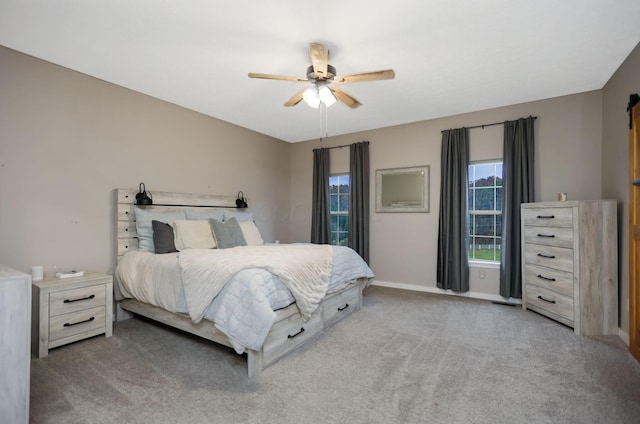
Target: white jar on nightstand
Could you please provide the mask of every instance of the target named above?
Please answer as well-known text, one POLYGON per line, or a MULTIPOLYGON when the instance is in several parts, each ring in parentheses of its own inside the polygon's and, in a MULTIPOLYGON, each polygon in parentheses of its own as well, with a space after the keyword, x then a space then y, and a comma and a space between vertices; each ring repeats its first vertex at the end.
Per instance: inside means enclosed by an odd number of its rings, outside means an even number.
POLYGON ((33 311, 32 328, 32 353, 38 357, 47 357, 49 349, 101 334, 109 338, 112 334, 113 290, 113 280, 111 275, 96 273, 88 273, 78 277, 64 278, 49 278, 33 283, 32 292, 32 307, 33 311))

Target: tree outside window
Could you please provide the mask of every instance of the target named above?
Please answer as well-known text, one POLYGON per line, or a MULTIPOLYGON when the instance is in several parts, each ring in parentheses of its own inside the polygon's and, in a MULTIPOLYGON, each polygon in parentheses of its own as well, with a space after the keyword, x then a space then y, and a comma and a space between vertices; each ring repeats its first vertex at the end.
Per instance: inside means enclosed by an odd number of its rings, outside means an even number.
POLYGON ((502 219, 503 167, 503 162, 495 161, 491 162, 473 163, 469 165, 468 199, 469 219, 469 260, 475 260, 497 262, 501 261, 502 219))
POLYGON ((341 174, 339 175, 333 175, 329 177, 331 234, 331 244, 336 245, 347 246, 348 238, 349 204, 350 191, 349 174, 341 174))

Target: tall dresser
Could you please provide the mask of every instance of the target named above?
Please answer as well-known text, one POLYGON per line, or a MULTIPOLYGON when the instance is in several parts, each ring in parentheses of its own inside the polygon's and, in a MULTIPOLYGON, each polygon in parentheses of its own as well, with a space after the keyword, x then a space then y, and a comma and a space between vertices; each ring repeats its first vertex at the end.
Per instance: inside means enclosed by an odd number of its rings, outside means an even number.
POLYGON ((0 265, 0 423, 27 423, 29 419, 30 367, 31 356, 30 351, 31 297, 31 276, 4 266, 0 265))
POLYGON ((618 263, 617 240, 617 205, 615 200, 595 200, 591 201, 574 201, 527 203, 521 205, 522 252, 523 272, 523 307, 537 312, 573 328, 576 334, 587 335, 617 334, 618 324, 618 263))

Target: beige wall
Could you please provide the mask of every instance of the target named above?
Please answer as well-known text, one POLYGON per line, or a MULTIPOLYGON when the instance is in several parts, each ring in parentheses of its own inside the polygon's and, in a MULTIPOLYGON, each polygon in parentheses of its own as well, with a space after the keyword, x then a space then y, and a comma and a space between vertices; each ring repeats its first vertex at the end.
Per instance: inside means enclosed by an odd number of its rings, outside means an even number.
MULTIPOLYGON (((602 90, 342 136, 292 145, 0 47, 0 217, 0 262, 26 272, 33 264, 42 264, 48 273, 54 265, 111 272, 113 259, 112 189, 136 186, 143 180, 149 190, 176 191, 233 195, 243 189, 266 240, 309 241, 310 226, 312 149, 369 140, 371 152, 371 264, 379 281, 427 291, 436 288, 436 247, 440 175, 440 130, 536 115, 536 200, 554 200, 558 192, 567 192, 570 199, 614 198, 620 202, 621 252, 621 301, 624 306, 628 298, 627 217, 624 207, 628 198, 627 169, 627 116, 625 110, 629 94, 640 91, 640 52, 638 47, 602 90), (375 214, 375 169, 430 165, 430 214, 375 214)), ((502 125, 471 130, 471 160, 493 159, 502 157, 502 125)), ((485 269, 486 279, 479 279, 479 269, 471 269, 471 289, 474 294, 496 296, 498 292, 498 270, 485 269)), ((348 171, 348 148, 331 150, 332 173, 348 171)), ((337 104, 328 113, 355 113, 337 104)), ((622 313, 622 329, 628 332, 628 317, 622 313)))
POLYGON ((629 335, 629 326, 628 301, 629 297, 629 210, 629 145, 629 116, 626 110, 630 94, 640 94, 640 43, 603 88, 603 113, 602 196, 608 198, 618 199, 619 259, 621 322, 620 329, 629 335))
MULTIPOLYGON (((378 281, 421 290, 436 289, 436 265, 440 176, 440 158, 441 130, 504 121, 532 115, 539 117, 536 121, 535 177, 536 201, 555 201, 558 192, 567 192, 570 199, 599 199, 601 195, 601 139, 602 103, 601 90, 579 94, 393 127, 295 144, 291 147, 291 241, 308 241, 310 232, 312 169, 312 152, 314 148, 342 145, 366 140, 370 142, 371 194, 370 262, 378 281), (375 169, 430 165, 430 213, 375 213, 375 169)), ((502 158, 502 125, 470 130, 471 161, 502 158)), ((474 295, 491 298, 498 296, 499 280, 498 270, 473 268, 471 272, 470 290, 474 295), (485 272, 485 279, 480 278, 480 271, 485 272)), ((349 149, 331 149, 332 172, 347 172, 349 149)), ((329 114, 352 112, 338 106, 329 110, 329 114)))
POLYGON ((113 260, 113 211, 112 190, 116 188, 134 188, 143 180, 148 190, 234 195, 242 189, 266 240, 287 239, 289 231, 289 144, 84 75, 0 46, 0 218, 0 263, 28 272, 32 264, 44 265, 46 274, 54 265, 99 271, 111 271, 113 260))

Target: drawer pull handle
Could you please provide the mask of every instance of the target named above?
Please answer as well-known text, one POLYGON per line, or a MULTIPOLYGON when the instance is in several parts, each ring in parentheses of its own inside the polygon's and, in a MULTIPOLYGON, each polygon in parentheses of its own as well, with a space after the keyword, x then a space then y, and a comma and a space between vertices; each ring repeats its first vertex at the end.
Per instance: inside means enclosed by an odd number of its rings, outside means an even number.
POLYGON ((344 307, 338 307, 337 309, 338 311, 342 311, 346 309, 350 306, 347 302, 344 307))
POLYGON ((537 277, 544 280, 549 281, 555 282, 556 280, 555 278, 551 278, 545 277, 541 275, 537 275, 537 277))
POLYGON ((69 327, 85 323, 90 322, 95 320, 95 316, 94 318, 93 316, 86 320, 74 323, 66 323, 65 322, 64 327, 69 327))
POLYGON ((538 298, 539 299, 548 303, 555 304, 557 303, 553 300, 549 300, 539 295, 538 298))
POLYGON ((300 331, 292 335, 290 334, 288 335, 288 339, 291 339, 299 335, 305 331, 306 330, 302 327, 301 327, 300 331))
POLYGON ((538 253, 537 256, 550 259, 555 259, 556 257, 557 256, 551 255, 547 255, 540 253, 538 253))
POLYGON ((553 215, 538 215, 537 218, 540 219, 553 219, 556 217, 553 215))
POLYGON ((91 295, 87 297, 75 299, 66 299, 62 302, 65 303, 71 303, 85 300, 89 300, 95 298, 95 295, 91 294, 93 295, 91 295))
POLYGON ((555 238, 555 235, 539 234, 537 234, 537 237, 546 238, 555 238))

